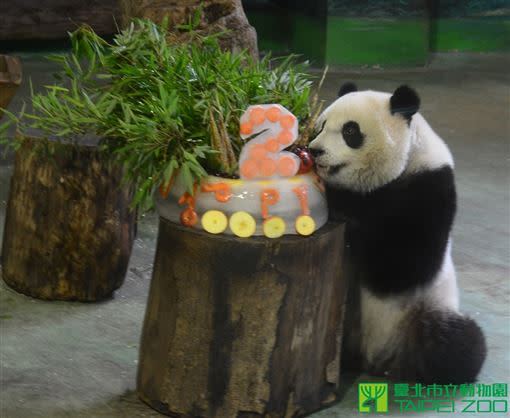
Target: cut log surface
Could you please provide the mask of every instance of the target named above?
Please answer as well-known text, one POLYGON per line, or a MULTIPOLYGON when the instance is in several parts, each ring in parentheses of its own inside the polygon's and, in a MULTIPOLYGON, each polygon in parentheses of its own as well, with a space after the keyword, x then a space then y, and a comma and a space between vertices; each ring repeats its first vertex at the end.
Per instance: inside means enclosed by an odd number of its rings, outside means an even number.
POLYGON ((42 156, 33 149, 40 146, 42 139, 25 139, 21 148, 17 150, 6 214, 2 253, 2 278, 10 287, 24 294, 43 299, 94 301, 110 296, 123 282, 135 234, 136 214, 129 208, 132 192, 130 187, 120 187, 122 170, 106 162, 99 155, 96 147, 69 145, 60 145, 53 157, 42 156))
POLYGON ((139 398, 164 414, 176 417, 240 418, 304 416, 337 400, 339 385, 339 364, 345 285, 342 275, 343 225, 329 223, 309 237, 287 236, 274 240, 261 237, 242 239, 225 235, 213 235, 183 227, 161 218, 153 275, 142 336, 137 387, 139 398))

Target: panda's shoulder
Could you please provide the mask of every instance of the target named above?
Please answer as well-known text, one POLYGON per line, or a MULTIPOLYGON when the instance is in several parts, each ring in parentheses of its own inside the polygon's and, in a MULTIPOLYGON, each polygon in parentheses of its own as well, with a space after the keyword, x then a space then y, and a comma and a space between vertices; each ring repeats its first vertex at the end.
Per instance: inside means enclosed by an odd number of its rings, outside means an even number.
POLYGON ((442 225, 448 230, 451 226, 456 210, 457 200, 453 167, 446 165, 437 168, 427 169, 403 176, 386 190, 380 190, 380 196, 375 200, 380 207, 381 216, 388 216, 390 210, 392 219, 398 219, 398 224, 406 225, 400 221, 407 219, 412 224, 419 219, 422 225, 435 229, 438 225, 442 225))
POLYGON ((454 164, 452 155, 447 145, 444 141, 432 128, 421 114, 417 113, 413 117, 411 124, 412 141, 412 145, 407 166, 405 172, 409 174, 425 171, 434 171, 435 169, 447 166, 453 170, 454 164))
POLYGON ((450 195, 455 192, 455 186, 454 171, 452 166, 447 163, 437 167, 424 167, 411 173, 405 173, 392 185, 388 188, 394 188, 398 190, 398 193, 406 193, 410 195, 415 195, 416 198, 423 197, 429 198, 434 195, 443 194, 450 195))

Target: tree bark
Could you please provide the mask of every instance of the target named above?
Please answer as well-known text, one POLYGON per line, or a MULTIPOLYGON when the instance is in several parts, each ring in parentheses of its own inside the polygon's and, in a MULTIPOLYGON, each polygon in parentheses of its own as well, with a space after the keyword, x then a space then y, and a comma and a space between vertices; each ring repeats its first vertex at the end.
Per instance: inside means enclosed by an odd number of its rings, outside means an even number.
POLYGON ((336 401, 339 387, 340 353, 345 285, 342 275, 343 225, 329 223, 309 237, 288 236, 275 240, 259 237, 243 239, 225 235, 213 235, 183 227, 160 218, 156 257, 142 336, 138 376, 138 394, 142 400, 161 412, 175 417, 240 418, 302 416, 336 401))
POLYGON ((54 155, 46 156, 36 151, 36 147, 45 146, 42 139, 26 138, 16 153, 15 162, 7 208, 1 259, 3 280, 16 291, 41 299, 95 301, 108 297, 123 283, 135 234, 136 215, 129 207, 133 189, 121 185, 122 169, 106 161, 97 153, 97 147, 59 144, 54 155))
MULTIPOLYGON (((20 60, 18 58, 6 55, 0 55, 0 110, 7 108, 7 107, 11 101, 20 85, 22 80, 22 72, 20 60)), ((0 111, 0 117, 1 119, 4 113, 0 111)))

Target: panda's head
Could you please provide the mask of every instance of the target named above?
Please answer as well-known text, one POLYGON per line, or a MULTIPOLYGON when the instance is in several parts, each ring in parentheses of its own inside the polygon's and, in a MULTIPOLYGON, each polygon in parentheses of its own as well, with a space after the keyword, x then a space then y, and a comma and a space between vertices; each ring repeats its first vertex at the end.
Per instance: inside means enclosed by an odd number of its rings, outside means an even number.
POLYGON ((406 167, 412 138, 410 123, 413 116, 418 110, 420 101, 415 91, 406 86, 401 86, 392 94, 370 91, 358 91, 353 83, 345 83, 339 91, 339 98, 324 111, 319 118, 316 127, 317 137, 310 143, 310 149, 315 158, 318 175, 328 184, 360 192, 370 192, 390 182, 400 176, 406 167))

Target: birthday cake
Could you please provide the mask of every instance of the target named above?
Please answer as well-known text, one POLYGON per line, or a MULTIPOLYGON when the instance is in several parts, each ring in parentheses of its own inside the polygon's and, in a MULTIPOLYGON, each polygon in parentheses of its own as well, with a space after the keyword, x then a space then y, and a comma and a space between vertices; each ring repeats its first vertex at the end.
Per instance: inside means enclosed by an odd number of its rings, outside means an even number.
POLYGON ((225 233, 244 238, 252 236, 263 235, 269 238, 277 238, 285 234, 309 235, 326 223, 328 216, 327 205, 323 185, 317 175, 309 168, 303 174, 301 158, 294 153, 285 150, 296 141, 298 133, 298 122, 294 115, 281 105, 275 104, 250 106, 241 118, 240 131, 241 137, 247 140, 241 152, 239 160, 239 178, 234 179, 215 176, 208 176, 197 186, 192 194, 187 191, 181 176, 177 175, 171 189, 165 198, 159 195, 155 201, 159 214, 170 221, 201 229, 213 234, 225 233))

